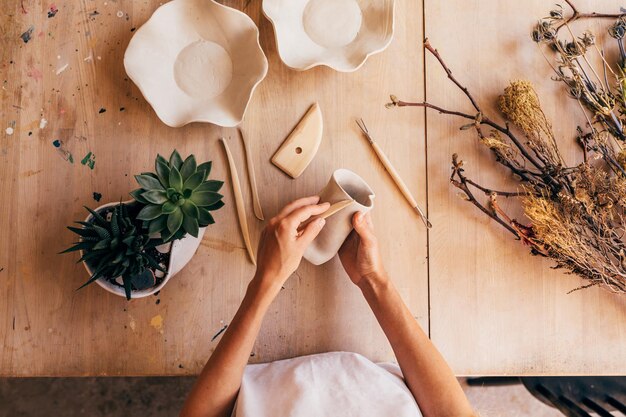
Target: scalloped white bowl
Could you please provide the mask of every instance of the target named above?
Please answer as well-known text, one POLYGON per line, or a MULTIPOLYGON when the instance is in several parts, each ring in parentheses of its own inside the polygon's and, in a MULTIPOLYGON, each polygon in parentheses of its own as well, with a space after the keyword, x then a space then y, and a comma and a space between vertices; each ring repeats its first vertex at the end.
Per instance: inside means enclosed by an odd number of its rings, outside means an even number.
POLYGON ((382 51, 391 43, 394 31, 394 0, 263 0, 263 13, 273 24, 279 54, 283 62, 293 69, 306 70, 319 65, 324 65, 341 72, 354 72, 363 65, 369 56, 382 51))
POLYGON ((257 26, 246 14, 211 0, 174 0, 158 8, 144 25, 136 31, 125 52, 124 63, 127 74, 137 86, 163 122, 172 127, 178 127, 193 122, 206 122, 228 127, 237 126, 241 121, 254 90, 267 74, 268 62, 259 43, 259 32, 257 26))

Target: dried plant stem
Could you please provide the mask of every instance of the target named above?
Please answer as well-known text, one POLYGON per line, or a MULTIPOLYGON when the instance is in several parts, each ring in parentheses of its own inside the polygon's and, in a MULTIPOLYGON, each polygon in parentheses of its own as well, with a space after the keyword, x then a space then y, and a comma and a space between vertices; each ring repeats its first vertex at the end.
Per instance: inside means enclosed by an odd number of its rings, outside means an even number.
POLYGON ((426 38, 424 45, 429 52, 434 55, 450 80, 463 92, 478 112, 478 114, 474 116, 463 112, 445 109, 439 106, 426 102, 408 102, 399 100, 394 96, 392 96, 392 102, 387 105, 400 107, 409 106, 430 108, 444 114, 453 115, 475 121, 475 126, 481 138, 485 137, 479 130, 479 125, 487 125, 507 136, 526 160, 540 171, 533 179, 528 176, 529 171, 515 166, 509 161, 498 157, 498 162, 504 165, 517 175, 527 182, 534 183, 538 181, 542 182, 555 193, 559 191, 564 185, 558 182, 551 174, 552 168, 546 166, 545 162, 540 161, 530 153, 517 136, 512 132, 507 123, 503 126, 486 117, 468 89, 459 82, 453 75, 451 71, 437 50, 435 50, 426 38))
MULTIPOLYGON (((520 238, 515 230, 508 223, 503 220, 492 210, 490 210, 477 200, 468 186, 468 184, 474 185, 475 183, 468 181, 463 172, 462 165, 462 161, 458 161, 458 154, 453 154, 452 159, 452 173, 450 178, 450 182, 464 193, 468 202, 469 202, 478 208, 511 233, 518 239, 520 238)), ((486 190, 481 186, 481 191, 486 190)))
MULTIPOLYGON (((483 115, 483 113, 477 102, 467 88, 460 83, 452 74, 452 72, 444 61, 437 50, 433 48, 428 39, 425 39, 424 46, 438 61, 450 80, 463 92, 472 104, 475 109, 479 112, 480 123, 488 125, 493 128, 508 136, 525 158, 538 169, 542 170, 543 166, 531 156, 521 142, 510 130, 508 126, 501 126, 483 115)), ((469 117, 472 119, 477 119, 477 117, 469 117)), ((425 106, 426 107, 430 107, 433 105, 425 106)))
POLYGON ((577 127, 577 140, 582 149, 583 162, 568 167, 565 163, 551 123, 542 108, 539 96, 530 82, 523 80, 511 81, 497 101, 505 122, 497 122, 486 116, 468 88, 458 81, 439 53, 426 39, 423 45, 437 61, 453 84, 462 91, 474 108, 468 112, 445 108, 428 102, 405 102, 393 96, 387 107, 420 107, 467 120, 461 130, 474 129, 481 145, 486 147, 494 154, 496 162, 510 170, 518 182, 518 191, 502 191, 485 187, 466 176, 463 162, 455 153, 452 157, 452 170, 449 180, 462 197, 529 247, 532 254, 544 256, 554 260, 557 268, 563 268, 591 282, 576 289, 599 285, 618 293, 626 294, 626 152, 624 127, 626 123, 626 52, 621 41, 626 35, 626 14, 580 13, 571 0, 564 0, 573 9, 573 15, 566 18, 560 6, 538 22, 532 33, 533 42, 548 44, 557 55, 556 65, 552 64, 541 48, 542 54, 556 75, 553 79, 566 85, 568 94, 577 99, 588 128, 577 127), (592 33, 587 31, 578 38, 568 24, 584 18, 618 18, 609 31, 620 47, 621 60, 614 72, 592 33), (518 198, 526 220, 520 222, 508 215, 500 205, 499 197, 518 198), (589 50, 599 54, 603 67, 596 70, 586 55, 589 50), (558 39, 557 32, 564 25, 568 31, 568 41, 558 39), (609 72, 617 79, 615 85, 609 83, 609 72))
POLYGON ((568 18, 561 24, 556 28, 557 31, 564 26, 575 21, 584 19, 603 18, 612 19, 616 19, 621 17, 626 14, 620 13, 619 14, 601 13, 594 12, 586 13, 580 12, 576 6, 574 5, 572 0, 564 0, 567 4, 572 10, 573 14, 568 18))
POLYGON ((507 198, 514 197, 526 196, 530 194, 529 192, 511 192, 494 190, 484 187, 468 178, 465 178, 465 182, 473 186, 481 191, 486 195, 489 196, 493 194, 507 198))
POLYGON ((427 37, 424 41, 424 46, 439 62, 441 66, 445 71, 449 79, 465 94, 472 104, 476 111, 481 112, 480 108, 467 88, 462 85, 453 75, 451 70, 448 67, 442 58, 437 50, 433 48, 427 37))

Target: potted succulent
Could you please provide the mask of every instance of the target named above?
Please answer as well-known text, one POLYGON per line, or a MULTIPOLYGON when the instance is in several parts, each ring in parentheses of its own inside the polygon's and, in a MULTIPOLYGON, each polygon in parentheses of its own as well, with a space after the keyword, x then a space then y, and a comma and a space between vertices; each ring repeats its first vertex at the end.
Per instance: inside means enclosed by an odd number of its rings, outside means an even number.
POLYGON ((80 251, 83 264, 91 277, 78 289, 95 282, 110 292, 130 299, 144 297, 161 290, 165 284, 189 262, 199 245, 207 226, 215 222, 210 212, 223 208, 222 194, 217 193, 223 185, 222 181, 208 180, 211 168, 211 161, 198 165, 193 154, 183 160, 175 149, 168 160, 158 155, 155 162, 155 173, 143 173, 135 177, 141 188, 130 193, 134 200, 106 204, 94 210, 87 208, 89 215, 84 221, 76 222, 83 227, 67 227, 79 236, 79 241, 62 253, 80 251))

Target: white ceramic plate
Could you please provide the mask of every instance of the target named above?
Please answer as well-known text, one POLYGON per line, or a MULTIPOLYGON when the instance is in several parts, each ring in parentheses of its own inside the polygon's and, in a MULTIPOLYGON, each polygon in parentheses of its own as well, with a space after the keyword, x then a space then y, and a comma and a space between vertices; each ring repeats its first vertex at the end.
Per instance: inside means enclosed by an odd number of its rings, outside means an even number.
POLYGON ((196 121, 231 127, 241 122, 254 89, 266 75, 268 68, 267 60, 259 44, 259 31, 254 23, 246 14, 211 0, 174 0, 158 8, 151 17, 135 34, 129 44, 124 57, 124 63, 127 73, 164 123, 175 128, 196 121))
POLYGON ((394 0, 263 0, 263 12, 273 25, 280 57, 287 66, 299 70, 306 70, 319 65, 324 65, 342 72, 351 72, 361 67, 369 56, 385 49, 391 42, 394 30, 394 0))

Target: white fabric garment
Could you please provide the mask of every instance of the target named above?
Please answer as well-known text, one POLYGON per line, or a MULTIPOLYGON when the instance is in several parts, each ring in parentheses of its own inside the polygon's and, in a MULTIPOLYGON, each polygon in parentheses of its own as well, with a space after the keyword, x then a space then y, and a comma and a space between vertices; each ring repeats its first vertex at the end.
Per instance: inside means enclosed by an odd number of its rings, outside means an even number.
POLYGON ((329 417, 333 416, 350 417, 421 417, 422 415, 411 393, 405 384, 398 366, 391 364, 376 365, 358 353, 335 352, 302 357, 265 364, 246 366, 233 417, 329 417))

